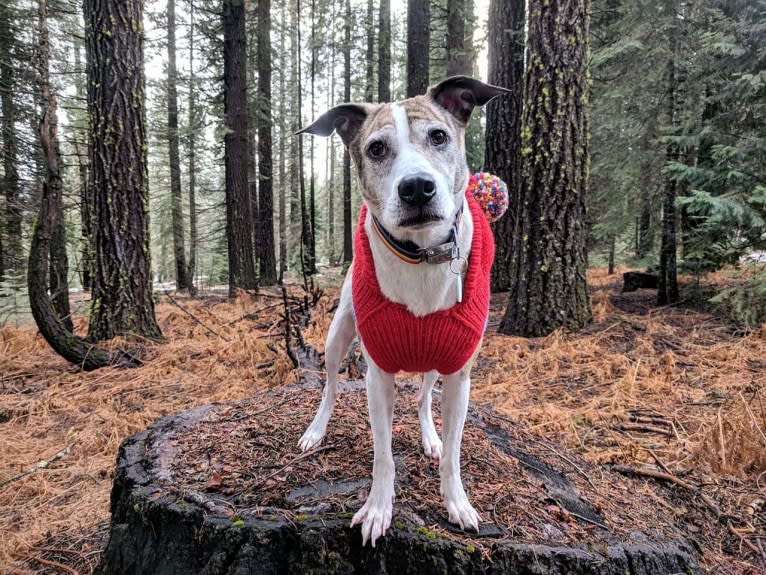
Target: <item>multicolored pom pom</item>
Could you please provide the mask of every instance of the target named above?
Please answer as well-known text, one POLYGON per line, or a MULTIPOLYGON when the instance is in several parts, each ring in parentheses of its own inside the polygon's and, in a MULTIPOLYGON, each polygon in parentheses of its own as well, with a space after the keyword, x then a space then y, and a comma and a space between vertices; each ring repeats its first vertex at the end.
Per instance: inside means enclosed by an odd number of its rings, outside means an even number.
POLYGON ((468 188, 481 207, 490 223, 497 221, 506 211, 509 206, 509 195, 507 186, 505 182, 497 176, 483 172, 478 172, 471 175, 469 179, 468 188))

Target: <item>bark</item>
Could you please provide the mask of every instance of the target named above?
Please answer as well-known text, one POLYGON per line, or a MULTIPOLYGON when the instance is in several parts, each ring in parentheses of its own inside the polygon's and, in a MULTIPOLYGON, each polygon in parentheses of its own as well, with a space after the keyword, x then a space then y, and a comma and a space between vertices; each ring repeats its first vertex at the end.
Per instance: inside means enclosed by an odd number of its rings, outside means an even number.
POLYGON ((109 339, 117 335, 134 335, 152 338, 162 337, 155 318, 150 265, 145 108, 145 78, 143 65, 142 0, 84 0, 88 89, 88 110, 91 123, 92 154, 90 180, 94 201, 93 209, 95 258, 89 337, 95 340, 109 339))
MULTIPOLYGON (((315 163, 315 139, 311 138, 308 140, 310 148, 310 170, 309 207, 309 222, 311 233, 309 238, 310 242, 308 255, 309 263, 309 269, 311 274, 317 274, 316 261, 316 180, 314 167, 315 163)), ((310 99, 310 108, 312 112, 315 108, 315 79, 317 67, 316 11, 316 0, 311 0, 311 42, 310 99)))
POLYGON ((279 136, 279 185, 282 191, 278 194, 279 200, 279 260, 278 279, 281 284, 287 267, 287 192, 288 188, 286 177, 286 148, 285 144, 286 134, 286 108, 285 104, 286 84, 285 78, 286 74, 286 37, 285 30, 287 26, 286 5, 282 3, 281 8, 280 43, 279 92, 282 97, 278 98, 279 136))
MULTIPOLYGON (((18 146, 16 126, 16 104, 14 100, 16 78, 13 57, 14 38, 10 29, 5 33, 0 34, 0 96, 0 111, 2 116, 0 126, 3 144, 3 179, 0 183, 3 189, 5 198, 5 222, 4 231, 5 243, 0 255, 0 278, 13 271, 20 271, 22 263, 22 225, 22 213, 20 201, 19 175, 17 170, 18 160, 18 146)), ((0 16, 6 22, 11 23, 11 6, 3 2, 0 8, 0 16)))
POLYGON ((168 128, 168 139, 171 203, 171 217, 175 271, 176 289, 181 290, 189 288, 190 281, 187 277, 187 266, 185 250, 183 218, 179 140, 179 134, 176 57, 175 8, 175 0, 167 0, 167 42, 168 64, 167 84, 168 128))
MULTIPOLYGON (((469 75, 471 71, 466 43, 466 0, 448 0, 447 5, 446 68, 446 76, 463 75, 469 75)), ((499 25, 490 17, 490 27, 499 25)), ((497 65, 490 57, 490 64, 497 65)))
MULTIPOLYGON (((352 262, 353 256, 352 229, 351 179, 350 156, 348 150, 344 148, 343 161, 343 259, 344 263, 352 262)), ((349 102, 351 98, 351 23, 352 16, 350 0, 346 0, 346 11, 344 29, 344 44, 343 48, 344 66, 344 102, 349 102)))
POLYGON ((430 28, 430 2, 421 0, 408 0, 407 34, 407 79, 406 96, 411 97, 425 93, 428 87, 429 81, 430 28))
MULTIPOLYGON (((82 134, 77 134, 73 137, 74 149, 77 158, 80 207, 80 248, 81 258, 80 267, 82 288, 87 291, 91 290, 93 264, 93 233, 92 208, 93 200, 89 184, 89 180, 87 159, 90 155, 90 135, 87 129, 81 126, 82 134), (86 142, 85 149, 81 148, 81 137, 85 138, 86 142)), ((75 81, 76 97, 83 102, 86 98, 84 72, 82 68, 81 41, 76 39, 74 49, 75 68, 77 76, 75 81)))
MULTIPOLYGON (((677 250, 676 211, 676 198, 678 194, 678 182, 666 174, 663 192, 662 225, 658 285, 657 305, 675 304, 679 301, 676 254, 677 250)), ((666 85, 666 101, 668 121, 672 134, 676 135, 679 129, 683 102, 680 86, 682 79, 681 63, 677 60, 681 57, 680 50, 680 25, 674 17, 674 23, 669 30, 669 38, 670 54, 666 67, 665 81, 666 85)), ((681 151, 678 143, 668 139, 665 150, 666 164, 680 160, 681 151)), ((677 13, 680 7, 677 0, 671 0, 670 5, 673 14, 677 13)))
POLYGON ((616 237, 612 234, 609 239, 608 264, 608 275, 613 275, 615 272, 615 267, 616 237))
MULTIPOLYGON (((298 137, 298 150, 297 167, 299 176, 298 181, 300 209, 301 235, 300 250, 301 270, 305 285, 308 276, 315 273, 311 259, 311 246, 313 233, 307 204, 304 165, 304 150, 303 146, 304 138, 298 137)), ((296 31, 297 48, 296 55, 297 77, 297 103, 299 118, 298 124, 302 126, 302 81, 301 30, 299 20, 296 31)), ((296 14, 299 19, 301 12, 301 0, 296 0, 296 14)))
POLYGON ((257 289, 258 285, 254 257, 250 196, 247 183, 248 171, 247 71, 247 59, 244 0, 224 0, 222 15, 224 46, 224 110, 226 133, 224 139, 226 202, 226 232, 228 243, 229 281, 229 297, 235 297, 237 289, 257 289))
POLYGON ((258 64, 258 16, 257 12, 258 2, 246 0, 247 57, 248 127, 248 192, 252 222, 252 233, 256 268, 259 264, 262 242, 263 229, 259 205, 258 190, 258 163, 257 158, 258 148, 256 135, 260 124, 258 116, 260 112, 260 106, 257 95, 259 89, 256 71, 258 64))
POLYGON ((194 0, 189 0, 189 78, 188 129, 189 133, 187 146, 188 160, 188 179, 189 221, 190 225, 189 244, 189 256, 187 274, 189 289, 192 295, 196 294, 195 278, 196 272, 198 239, 196 201, 196 138, 199 127, 196 118, 196 90, 194 68, 195 45, 194 38, 194 0))
POLYGON ((374 0, 367 0, 367 7, 365 27, 366 27, 366 36, 367 44, 365 74, 365 102, 375 102, 375 84, 374 80, 375 64, 375 39, 374 0))
POLYGON ((524 65, 524 22, 525 0, 493 0, 490 4, 488 45, 489 83, 511 89, 511 93, 492 100, 486 106, 485 157, 484 170, 502 178, 507 183, 512 204, 506 215, 491 226, 495 237, 496 253, 491 275, 491 288, 493 292, 509 290, 512 276, 511 271, 513 229, 517 214, 517 198, 521 185, 522 162, 521 147, 521 119, 524 65))
POLYGON ((561 2, 529 0, 527 49, 528 53, 528 71, 525 82, 521 130, 523 166, 522 183, 518 199, 514 201, 514 208, 518 213, 513 232, 510 296, 508 306, 500 327, 501 333, 528 336, 543 336, 560 327, 579 329, 591 319, 586 282, 586 260, 585 197, 587 185, 587 122, 586 109, 588 94, 586 69, 589 0, 565 0, 561 2))
MULTIPOLYGON (((118 358, 86 342, 82 338, 74 336, 68 305, 68 291, 65 275, 61 284, 62 289, 66 289, 66 305, 59 301, 48 294, 49 268, 58 271, 55 265, 51 265, 51 254, 63 227, 62 181, 60 171, 60 156, 57 129, 56 100, 51 90, 49 75, 49 50, 46 0, 38 0, 38 69, 40 80, 40 101, 42 112, 39 128, 39 133, 42 150, 45 156, 45 166, 38 221, 34 228, 30 248, 27 277, 31 311, 40 332, 44 338, 59 355, 86 370, 94 369, 115 363, 118 358)), ((127 360, 136 366, 139 362, 127 360)))
POLYGON ((39 129, 42 152, 44 160, 44 185, 47 185, 51 203, 50 258, 48 286, 53 311, 67 330, 73 332, 69 300, 68 269, 68 261, 66 249, 66 235, 63 220, 63 185, 60 169, 61 159, 58 135, 57 103, 50 84, 50 48, 47 18, 47 7, 44 0, 39 0, 38 5, 38 24, 37 67, 39 87, 39 102, 42 113, 39 129))
POLYGON ((391 98, 391 15, 390 0, 380 0, 379 10, 378 39, 378 102, 389 102, 391 98))
POLYGON ((259 195, 260 241, 258 248, 260 264, 260 276, 262 285, 274 285, 277 281, 276 260, 274 243, 273 202, 272 116, 272 105, 271 82, 272 69, 271 32, 271 0, 259 0, 258 5, 258 94, 259 118, 258 135, 259 195))
MULTIPOLYGON (((659 507, 652 510, 653 525, 636 524, 629 511, 614 504, 599 512, 588 501, 615 499, 622 502, 636 490, 652 490, 652 496, 666 503, 662 488, 605 469, 593 470, 599 477, 597 492, 571 470, 593 469, 560 446, 543 439, 489 410, 469 409, 466 428, 478 439, 471 447, 472 456, 484 462, 503 456, 518 462, 498 476, 480 478, 495 487, 509 480, 547 499, 554 512, 547 515, 543 503, 529 505, 527 497, 494 497, 496 506, 517 506, 516 513, 533 518, 550 534, 547 539, 519 541, 514 525, 506 525, 493 511, 486 513, 479 533, 464 533, 447 523, 437 489, 432 502, 422 505, 397 496, 392 525, 374 546, 363 546, 360 527, 349 527, 350 515, 363 504, 359 494, 369 489, 368 469, 347 463, 371 459, 369 440, 360 420, 356 438, 336 432, 336 447, 298 460, 286 445, 276 450, 271 461, 257 461, 254 465, 278 467, 282 461, 296 460, 279 478, 279 498, 269 483, 246 493, 225 490, 231 471, 215 471, 220 487, 185 491, 178 483, 200 474, 194 444, 212 437, 227 448, 215 453, 217 460, 231 454, 231 427, 247 425, 248 443, 274 443, 252 414, 270 405, 269 417, 293 423, 310 419, 308 396, 318 396, 319 390, 293 386, 259 395, 253 402, 200 407, 162 419, 120 445, 112 493, 110 539, 97 572, 101 575, 167 575, 174 573, 277 575, 320 573, 387 575, 459 575, 463 574, 570 575, 651 575, 677 573, 700 575, 691 547, 659 507), (319 465, 333 474, 331 480, 292 480, 296 475, 308 476, 319 465), (573 542, 562 532, 588 533, 589 543, 573 542), (608 526, 629 524, 633 533, 629 536, 608 526), (563 465, 554 453, 572 465, 563 465), (342 470, 335 461, 347 462, 342 470), (599 529, 588 521, 606 526, 599 529)), ((433 482, 424 480, 421 465, 404 463, 397 466, 397 491, 404 494, 433 482)), ((345 390, 336 410, 345 420, 364 408, 363 384, 345 390)), ((420 461, 423 457, 420 442, 405 440, 402 432, 392 446, 396 462, 420 461)), ((247 476, 249 461, 233 465, 237 474, 247 476)), ((399 390, 415 402, 415 390, 411 388, 399 390)))

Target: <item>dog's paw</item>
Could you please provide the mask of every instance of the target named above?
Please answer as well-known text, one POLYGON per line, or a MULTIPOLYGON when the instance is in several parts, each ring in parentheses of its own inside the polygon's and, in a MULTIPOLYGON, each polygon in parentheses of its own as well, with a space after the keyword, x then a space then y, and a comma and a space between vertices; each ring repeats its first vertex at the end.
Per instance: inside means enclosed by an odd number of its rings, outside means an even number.
POLYGON ((393 502, 393 494, 386 494, 382 497, 375 497, 370 495, 364 505, 354 516, 351 522, 352 527, 361 523, 361 528, 364 547, 369 539, 373 548, 375 547, 376 540, 384 535, 391 523, 393 502))
POLYGON ((430 430, 424 429, 422 435, 422 443, 424 452, 426 456, 431 458, 437 462, 441 461, 442 453, 442 442, 434 428, 430 430))
POLYGON ((317 429, 315 425, 312 423, 300 439, 298 443, 299 448, 304 452, 308 451, 318 446, 324 438, 326 429, 317 429))
POLYGON ((449 522, 460 526, 463 531, 469 528, 477 532, 479 531, 479 523, 481 519, 478 513, 470 503, 461 485, 459 489, 453 489, 444 494, 444 501, 448 514, 448 518, 449 522))

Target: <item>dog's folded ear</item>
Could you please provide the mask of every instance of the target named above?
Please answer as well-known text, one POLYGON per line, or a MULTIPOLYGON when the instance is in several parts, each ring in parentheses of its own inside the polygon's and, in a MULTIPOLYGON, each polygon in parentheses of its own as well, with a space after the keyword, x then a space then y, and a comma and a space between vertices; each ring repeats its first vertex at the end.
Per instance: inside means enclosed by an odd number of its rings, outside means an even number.
POLYGON ((475 106, 482 106, 495 97, 510 92, 508 89, 488 84, 468 76, 453 76, 428 89, 428 95, 464 125, 466 125, 475 106))
POLYGON ((336 130, 346 147, 354 139, 374 106, 367 104, 357 104, 347 103, 338 105, 324 113, 310 125, 298 131, 296 135, 305 133, 325 137, 329 136, 336 130))

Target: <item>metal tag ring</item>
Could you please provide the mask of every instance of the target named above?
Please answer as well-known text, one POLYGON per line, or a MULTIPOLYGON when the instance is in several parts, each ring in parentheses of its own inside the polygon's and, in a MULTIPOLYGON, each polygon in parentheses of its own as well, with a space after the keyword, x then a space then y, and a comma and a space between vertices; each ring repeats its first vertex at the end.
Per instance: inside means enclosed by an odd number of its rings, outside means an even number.
POLYGON ((450 271, 454 274, 459 276, 462 272, 462 264, 467 264, 466 258, 462 256, 458 256, 458 257, 451 259, 449 263, 450 271), (462 262, 461 267, 456 271, 453 265, 456 262, 462 262))

